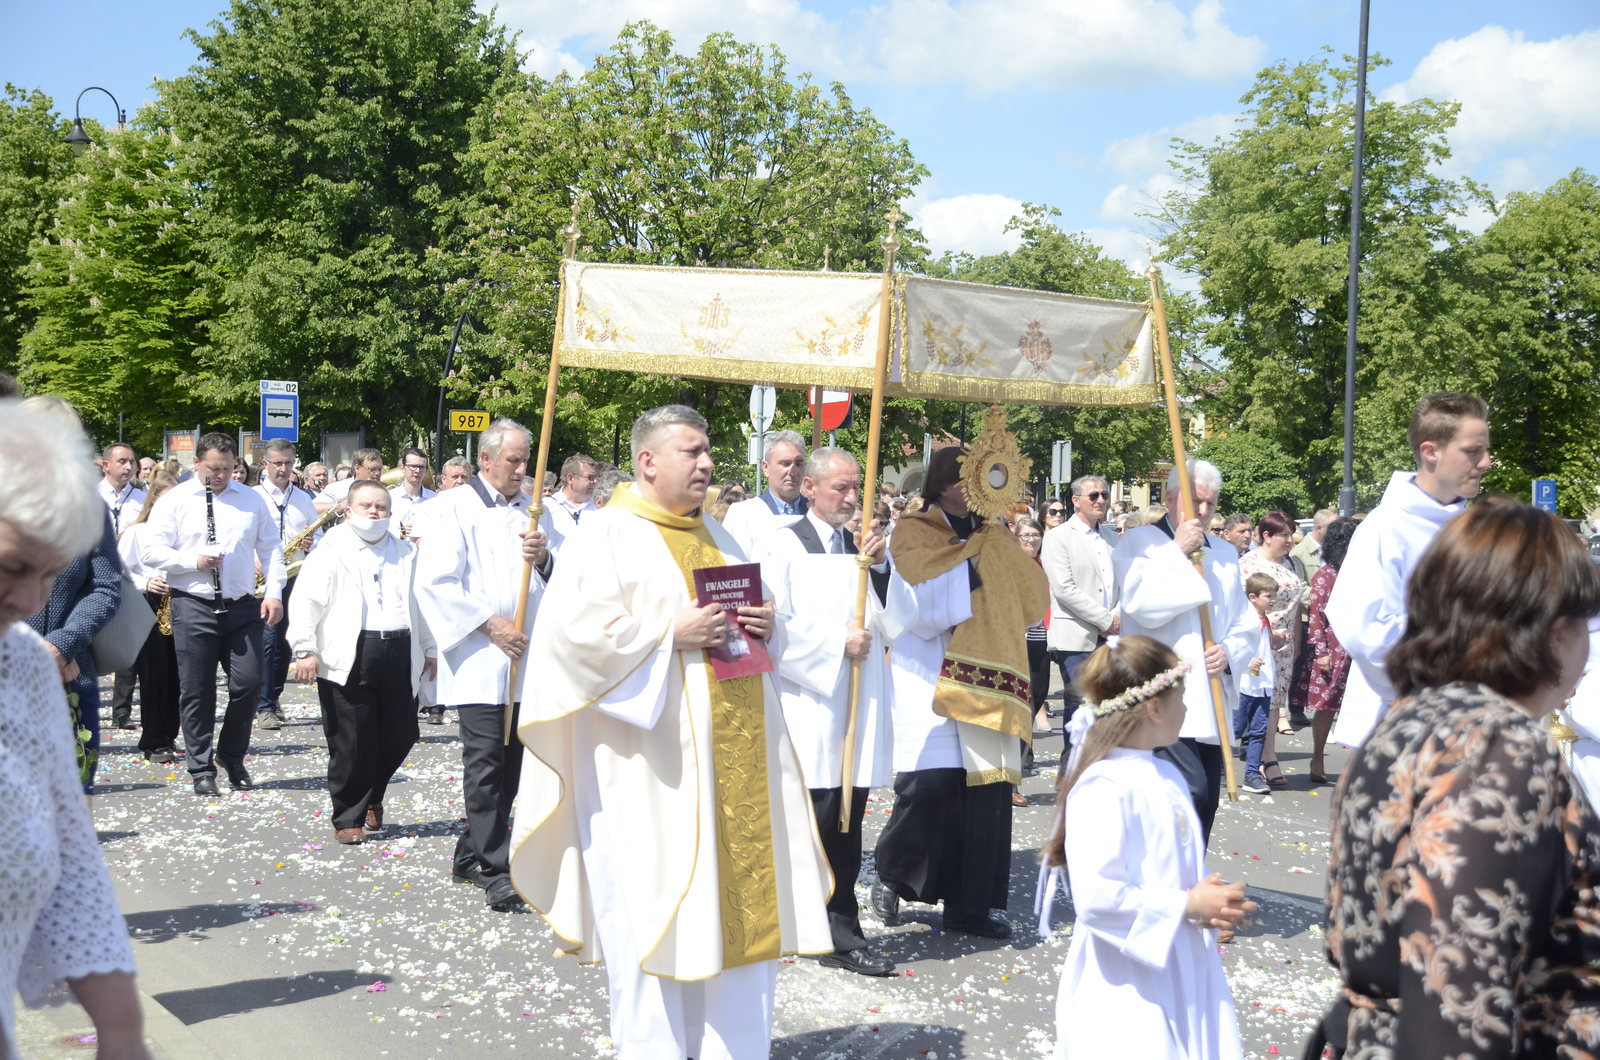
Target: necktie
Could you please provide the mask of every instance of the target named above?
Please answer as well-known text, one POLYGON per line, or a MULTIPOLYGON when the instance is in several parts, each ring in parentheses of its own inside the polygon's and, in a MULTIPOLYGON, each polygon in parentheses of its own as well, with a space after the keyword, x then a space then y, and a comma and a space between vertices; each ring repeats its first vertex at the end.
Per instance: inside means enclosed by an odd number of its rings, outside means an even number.
POLYGON ((829 551, 832 554, 845 554, 843 533, 842 529, 835 529, 829 551))

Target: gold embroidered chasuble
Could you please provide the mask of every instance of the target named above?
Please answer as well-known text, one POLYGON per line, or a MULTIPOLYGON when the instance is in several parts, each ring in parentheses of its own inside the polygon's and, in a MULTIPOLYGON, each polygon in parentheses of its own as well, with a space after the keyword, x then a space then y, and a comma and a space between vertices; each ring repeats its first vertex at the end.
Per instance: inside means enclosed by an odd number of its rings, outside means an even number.
MULTIPOLYGON (((776 958, 781 954, 763 711, 764 681, 757 675, 718 681, 712 673, 706 652, 701 651, 699 660, 685 664, 705 667, 710 699, 714 782, 717 800, 718 866, 722 888, 724 967, 733 967, 776 958)), ((695 596, 693 572, 700 568, 726 565, 728 561, 707 530, 700 515, 676 516, 628 491, 615 496, 613 503, 655 524, 679 568, 691 599, 695 596)))
POLYGON ((903 516, 894 531, 894 557, 897 570, 908 584, 919 585, 976 557, 980 584, 972 595, 972 617, 956 627, 948 642, 932 705, 935 714, 1029 741, 1033 732, 1026 629, 1042 619, 1049 606, 1048 582, 1042 570, 998 521, 981 524, 965 541, 958 537, 938 509, 903 516))

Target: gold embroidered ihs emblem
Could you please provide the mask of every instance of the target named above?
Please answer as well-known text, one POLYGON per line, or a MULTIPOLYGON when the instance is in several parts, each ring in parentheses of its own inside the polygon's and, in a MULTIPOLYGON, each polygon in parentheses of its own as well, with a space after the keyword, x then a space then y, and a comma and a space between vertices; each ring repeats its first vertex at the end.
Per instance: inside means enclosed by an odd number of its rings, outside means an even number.
POLYGON ((1053 355, 1053 348, 1050 339, 1043 332, 1038 320, 1029 323, 1024 334, 1019 341, 1018 350, 1022 357, 1032 365, 1036 374, 1042 373, 1045 365, 1053 355))

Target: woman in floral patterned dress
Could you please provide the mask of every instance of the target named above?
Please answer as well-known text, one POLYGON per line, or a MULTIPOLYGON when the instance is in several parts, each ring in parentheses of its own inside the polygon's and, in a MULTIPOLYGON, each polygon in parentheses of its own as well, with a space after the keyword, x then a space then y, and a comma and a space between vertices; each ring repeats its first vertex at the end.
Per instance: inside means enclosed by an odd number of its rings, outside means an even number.
MULTIPOLYGON (((1421 560, 1408 584, 1408 628, 1385 665, 1399 696, 1349 766, 1336 792, 1327 900, 1327 954, 1342 978, 1342 1001, 1322 1024, 1323 1035, 1351 1060, 1535 1058, 1578 1060, 1600 1056, 1600 823, 1552 746, 1541 719, 1571 694, 1588 658, 1587 620, 1600 612, 1600 575, 1577 537, 1553 516, 1505 498, 1478 502, 1445 526, 1421 560)), ((1307 1044, 1306 1057, 1322 1055, 1320 1035, 1307 1044)))
POLYGON ((1276 733, 1292 734, 1292 729, 1279 728, 1287 723, 1288 700, 1293 681, 1296 634, 1298 630, 1301 599, 1306 587, 1304 581, 1289 564, 1289 553, 1293 546, 1294 520, 1282 511, 1269 511, 1259 518, 1256 530, 1256 547, 1239 559, 1241 580, 1255 573, 1267 574, 1278 583, 1278 591, 1267 617, 1272 633, 1275 670, 1272 703, 1262 755, 1261 771, 1268 784, 1275 789, 1288 787, 1277 760, 1275 746, 1276 733))
POLYGON ((1307 682, 1306 709, 1312 720, 1313 750, 1309 775, 1314 782, 1327 783, 1324 754, 1327 739, 1342 701, 1350 667, 1350 659, 1338 640, 1327 620, 1325 609, 1355 529, 1359 524, 1351 518, 1341 518, 1325 526, 1321 548, 1322 564, 1312 578, 1308 604, 1309 618, 1306 649, 1309 653, 1309 664, 1303 667, 1307 682))

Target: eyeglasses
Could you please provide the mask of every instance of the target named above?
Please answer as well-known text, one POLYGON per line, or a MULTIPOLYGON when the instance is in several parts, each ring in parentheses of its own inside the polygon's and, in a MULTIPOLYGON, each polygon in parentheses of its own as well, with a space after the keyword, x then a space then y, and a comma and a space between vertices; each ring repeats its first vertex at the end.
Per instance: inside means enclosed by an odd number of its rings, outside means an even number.
POLYGON ((408 471, 422 471, 426 470, 427 464, 420 464, 408 463, 403 465, 404 469, 408 471))
POLYGON ((1046 514, 1052 516, 1061 516, 1065 515, 1066 511, 1064 508, 1056 507, 1046 508, 1046 514))
POLYGON ((1109 492, 1095 491, 1079 494, 1092 501, 1103 500, 1109 500, 1110 496, 1109 492))

